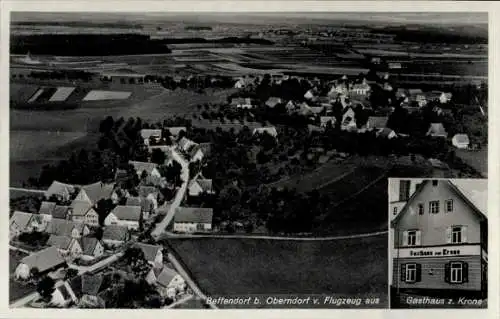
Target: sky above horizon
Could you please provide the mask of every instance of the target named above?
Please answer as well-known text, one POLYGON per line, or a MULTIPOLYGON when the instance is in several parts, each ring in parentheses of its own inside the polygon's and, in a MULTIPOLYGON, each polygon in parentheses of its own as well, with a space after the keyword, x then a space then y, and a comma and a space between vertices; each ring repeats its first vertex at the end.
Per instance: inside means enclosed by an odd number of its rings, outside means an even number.
POLYGON ((488 24, 488 12, 426 12, 422 13, 408 12, 265 12, 194 12, 152 12, 146 13, 92 12, 12 12, 11 21, 79 21, 91 19, 95 21, 107 21, 122 20, 128 18, 135 21, 141 20, 145 21, 161 19, 167 20, 188 19, 192 18, 198 21, 217 21, 229 23, 264 23, 270 20, 281 20, 285 22, 290 19, 307 20, 324 20, 352 22, 365 22, 409 24, 448 24, 467 25, 488 24))

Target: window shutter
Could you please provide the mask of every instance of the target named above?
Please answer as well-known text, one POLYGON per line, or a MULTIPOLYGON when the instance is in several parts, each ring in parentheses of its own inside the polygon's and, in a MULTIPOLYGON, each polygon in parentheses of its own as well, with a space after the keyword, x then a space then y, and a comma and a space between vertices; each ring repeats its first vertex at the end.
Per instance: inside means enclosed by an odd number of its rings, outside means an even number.
POLYGON ((421 264, 416 264, 416 282, 421 282, 421 278, 422 270, 421 264))
POLYGON ((416 245, 419 246, 421 245, 421 231, 419 230, 417 231, 416 232, 416 245))
POLYGON ((452 239, 452 229, 451 227, 447 227, 446 230, 446 243, 451 243, 452 239))
POLYGON ((464 283, 468 282, 468 263, 464 262, 462 264, 463 269, 462 267, 463 274, 462 275, 462 280, 464 283))
POLYGON ((445 278, 444 279, 446 283, 450 283, 451 268, 451 264, 450 263, 446 263, 445 265, 445 269, 444 274, 445 278))
POLYGON ((462 230, 461 228, 462 234, 462 242, 465 243, 467 242, 467 230, 468 230, 467 226, 462 226, 462 230))
POLYGON ((408 231, 403 231, 403 241, 402 245, 405 246, 409 245, 408 244, 408 231))
POLYGON ((406 280, 406 264, 401 264, 400 271, 401 282, 405 282, 406 280))

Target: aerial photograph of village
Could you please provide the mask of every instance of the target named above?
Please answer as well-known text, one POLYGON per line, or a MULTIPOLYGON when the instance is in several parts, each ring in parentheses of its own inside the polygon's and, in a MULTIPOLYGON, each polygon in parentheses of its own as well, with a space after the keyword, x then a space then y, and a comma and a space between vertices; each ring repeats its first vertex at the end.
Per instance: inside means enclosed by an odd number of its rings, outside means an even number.
POLYGON ((222 13, 10 12, 9 115, 10 215, 9 228, 9 303, 11 308, 116 308, 215 309, 256 308, 389 308, 389 255, 388 178, 487 179, 488 137, 488 13, 222 13))

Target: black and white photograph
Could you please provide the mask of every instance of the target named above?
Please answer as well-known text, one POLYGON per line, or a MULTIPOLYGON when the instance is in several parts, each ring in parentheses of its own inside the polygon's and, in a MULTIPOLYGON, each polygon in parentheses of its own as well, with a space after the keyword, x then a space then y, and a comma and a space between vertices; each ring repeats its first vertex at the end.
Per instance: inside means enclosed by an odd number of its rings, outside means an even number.
MULTIPOLYGON (((396 247, 401 256, 391 256, 390 220, 402 220, 396 227, 421 227, 404 210, 387 214, 389 178, 488 178, 488 12, 110 12, 44 12, 10 11, 9 116, 9 308, 204 309, 298 309, 389 308, 391 288, 401 296, 412 295, 415 287, 447 290, 454 280, 469 281, 452 287, 471 289, 484 302, 486 261, 482 210, 463 199, 462 193, 452 194, 456 209, 443 220, 469 226, 469 236, 464 249, 436 238, 431 243, 423 229, 418 250, 429 251, 425 246, 442 245, 453 252, 447 281, 439 277, 445 262, 428 265, 408 255, 406 248, 396 247), (399 280, 402 264, 409 277, 399 280), (458 278, 454 267, 459 262, 462 267, 458 278), (394 278, 392 264, 398 267, 394 278)), ((456 185, 439 181, 439 188, 453 193, 456 185)), ((431 218, 438 223, 444 211, 431 218)))
POLYGON ((391 218, 391 308, 486 308, 488 287, 488 254, 487 179, 389 179, 389 211, 391 218))

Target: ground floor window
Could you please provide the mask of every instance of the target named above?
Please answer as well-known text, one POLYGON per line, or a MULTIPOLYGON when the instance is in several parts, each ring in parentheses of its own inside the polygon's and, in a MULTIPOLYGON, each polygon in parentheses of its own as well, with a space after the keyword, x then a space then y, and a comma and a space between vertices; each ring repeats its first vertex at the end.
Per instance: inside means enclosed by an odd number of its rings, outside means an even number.
POLYGON ((445 281, 452 284, 456 284, 468 282, 468 264, 465 262, 457 261, 455 262, 450 262, 445 265, 445 281))
POLYGON ((421 281, 421 265, 416 263, 410 263, 408 264, 402 264, 401 267, 401 281, 408 283, 413 283, 421 281))

